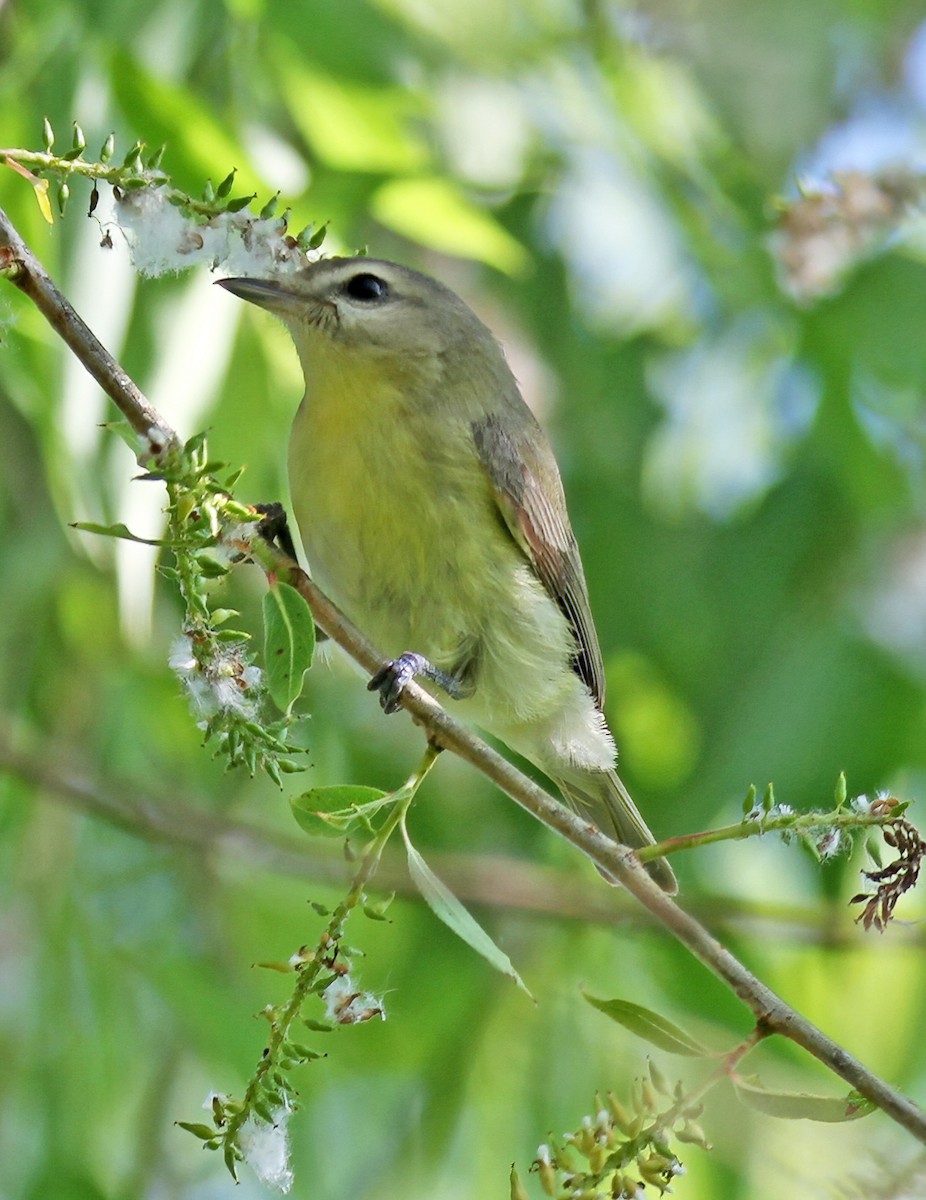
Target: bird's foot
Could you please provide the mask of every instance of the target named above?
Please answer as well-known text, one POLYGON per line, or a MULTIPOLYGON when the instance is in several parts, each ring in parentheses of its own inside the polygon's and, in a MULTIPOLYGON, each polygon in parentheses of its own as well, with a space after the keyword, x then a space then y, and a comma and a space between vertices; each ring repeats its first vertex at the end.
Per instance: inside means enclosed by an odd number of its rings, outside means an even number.
POLYGON ((368 691, 379 691, 381 706, 387 714, 397 711, 400 706, 401 696, 407 684, 417 676, 438 684, 452 699, 462 699, 471 694, 472 689, 455 676, 437 667, 421 654, 406 652, 386 664, 368 681, 368 691))

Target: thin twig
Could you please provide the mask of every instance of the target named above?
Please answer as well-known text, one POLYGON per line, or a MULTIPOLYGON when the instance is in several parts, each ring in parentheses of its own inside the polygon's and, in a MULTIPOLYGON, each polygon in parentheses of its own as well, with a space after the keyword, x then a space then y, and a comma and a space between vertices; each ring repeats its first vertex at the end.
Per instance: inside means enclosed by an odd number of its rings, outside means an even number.
MULTIPOLYGON (((753 1012, 761 1030, 785 1035, 813 1055, 917 1138, 926 1144, 926 1115, 911 1100, 886 1083, 777 996, 651 880, 632 851, 614 843, 515 769, 509 762, 452 720, 430 695, 417 685, 408 685, 401 702, 437 745, 451 750, 474 765, 528 812, 573 844, 619 882, 697 958, 726 983, 753 1012)), ((149 430, 154 429, 158 438, 173 442, 177 436, 147 404, 136 387, 90 333, 21 240, 5 214, 0 209, 0 248, 6 247, 4 265, 13 282, 29 295, 150 446, 149 430)), ((375 648, 301 571, 294 571, 291 578, 305 597, 319 626, 372 675, 385 661, 375 648)), ((277 558, 276 570, 288 568, 290 560, 277 558)))

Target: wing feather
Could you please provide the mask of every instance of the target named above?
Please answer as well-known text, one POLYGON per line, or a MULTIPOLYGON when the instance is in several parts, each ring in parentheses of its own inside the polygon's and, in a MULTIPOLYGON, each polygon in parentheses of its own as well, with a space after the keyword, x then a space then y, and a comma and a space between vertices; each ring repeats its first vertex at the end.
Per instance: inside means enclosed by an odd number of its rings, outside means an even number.
POLYGON ((604 708, 605 680, 600 648, 591 613, 587 587, 576 541, 571 529, 558 468, 543 432, 525 408, 524 417, 515 424, 491 414, 472 425, 477 452, 490 481, 501 514, 510 533, 531 564, 538 577, 570 623, 577 645, 575 668, 592 693, 599 708, 604 708))

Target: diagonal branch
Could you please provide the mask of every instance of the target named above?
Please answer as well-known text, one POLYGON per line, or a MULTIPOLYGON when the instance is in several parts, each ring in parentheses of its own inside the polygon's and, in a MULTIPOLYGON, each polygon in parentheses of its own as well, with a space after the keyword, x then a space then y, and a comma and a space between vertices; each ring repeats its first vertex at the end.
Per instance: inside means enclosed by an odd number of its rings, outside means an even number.
MULTIPOLYGON (((630 848, 617 845, 518 771, 508 761, 454 721, 424 689, 411 683, 402 694, 402 705, 427 732, 429 739, 470 762, 534 817, 572 843, 621 884, 700 961, 729 986, 752 1011, 762 1032, 786 1036, 809 1052, 918 1139, 926 1144, 926 1114, 906 1096, 894 1089, 777 996, 651 880, 630 848)), ((22 241, 6 215, 0 209, 0 270, 31 298, 139 433, 149 451, 177 441, 176 434, 149 406, 137 388, 89 331, 22 241)), ((318 625, 371 675, 383 665, 383 656, 293 562, 278 552, 259 550, 264 567, 278 574, 286 572, 305 597, 318 625)))

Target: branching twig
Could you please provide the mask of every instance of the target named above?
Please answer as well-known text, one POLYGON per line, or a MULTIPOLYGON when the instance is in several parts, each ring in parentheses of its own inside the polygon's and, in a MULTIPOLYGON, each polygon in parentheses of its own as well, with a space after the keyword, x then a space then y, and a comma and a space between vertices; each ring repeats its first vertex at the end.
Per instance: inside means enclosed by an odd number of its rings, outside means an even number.
MULTIPOLYGON (((728 985, 754 1013, 761 1031, 786 1036, 813 1055, 918 1139, 926 1144, 926 1115, 909 1099, 887 1084, 771 991, 699 924, 653 883, 630 848, 618 846, 515 769, 509 762, 452 720, 436 701, 419 686, 408 685, 401 702, 437 746, 452 750, 475 766, 532 815, 565 838, 619 882, 696 957, 728 985)), ((145 440, 146 447, 153 449, 149 431, 154 429, 156 438, 176 442, 176 436, 149 407, 121 368, 111 359, 79 319, 24 244, 4 213, 0 212, 0 247, 7 276, 32 299, 145 440)), ((385 661, 373 646, 297 567, 269 547, 265 562, 278 574, 289 569, 291 580, 305 597, 319 626, 372 675, 385 661)))

